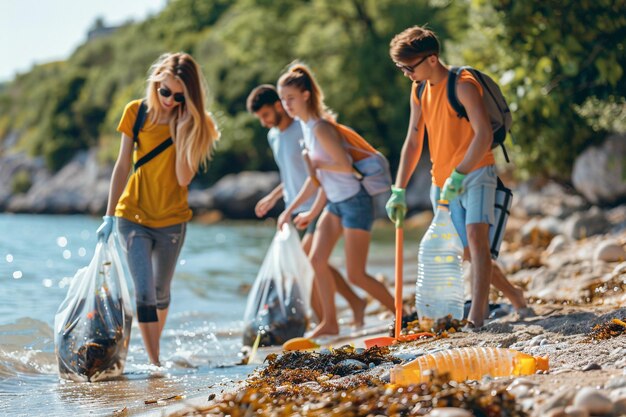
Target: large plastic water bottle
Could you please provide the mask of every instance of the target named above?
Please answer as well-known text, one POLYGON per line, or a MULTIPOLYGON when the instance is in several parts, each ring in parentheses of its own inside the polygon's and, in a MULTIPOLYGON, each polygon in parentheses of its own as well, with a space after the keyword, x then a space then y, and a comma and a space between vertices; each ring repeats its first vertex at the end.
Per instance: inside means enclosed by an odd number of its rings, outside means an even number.
POLYGON ((416 306, 418 315, 423 325, 428 326, 430 320, 435 321, 450 314, 454 318, 462 320, 464 311, 464 289, 462 269, 462 262, 463 246, 451 219, 447 202, 440 200, 433 221, 420 243, 418 257, 418 275, 416 285, 416 306))
POLYGON ((394 367, 390 373, 391 383, 402 385, 415 384, 429 381, 432 375, 429 371, 435 371, 438 375, 447 374, 449 379, 461 382, 470 379, 478 380, 487 375, 494 377, 532 375, 538 370, 545 371, 549 369, 549 362, 547 357, 536 357, 511 349, 491 347, 466 347, 445 350, 421 356, 410 362, 394 367))

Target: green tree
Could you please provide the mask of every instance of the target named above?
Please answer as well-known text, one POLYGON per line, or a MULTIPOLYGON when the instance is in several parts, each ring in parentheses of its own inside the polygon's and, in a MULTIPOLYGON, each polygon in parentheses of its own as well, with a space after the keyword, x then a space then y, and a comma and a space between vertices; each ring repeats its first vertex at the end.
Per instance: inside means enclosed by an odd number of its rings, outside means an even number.
POLYGON ((591 100, 619 103, 626 93, 626 85, 623 74, 626 63, 625 45, 626 35, 626 4, 625 0, 563 1, 550 0, 540 3, 515 0, 482 0, 473 2, 470 13, 471 35, 456 47, 464 51, 465 61, 498 76, 510 102, 514 117, 513 133, 516 145, 512 155, 519 166, 525 169, 527 174, 533 172, 568 180, 575 157, 587 147, 603 139, 605 134, 591 116, 586 119, 579 109, 591 100))

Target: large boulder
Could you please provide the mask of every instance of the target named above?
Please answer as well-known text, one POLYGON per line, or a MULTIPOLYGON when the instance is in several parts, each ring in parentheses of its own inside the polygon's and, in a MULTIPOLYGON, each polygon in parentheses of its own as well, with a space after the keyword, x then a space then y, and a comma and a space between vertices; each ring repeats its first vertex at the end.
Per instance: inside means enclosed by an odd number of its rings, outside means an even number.
POLYGON ((515 216, 521 217, 548 216, 564 220, 576 212, 588 209, 590 204, 584 198, 569 187, 563 185, 550 180, 532 180, 519 184, 513 192, 514 198, 512 207, 512 211, 515 216))
POLYGON ((32 185, 50 178, 50 173, 45 167, 43 158, 31 158, 23 153, 13 153, 0 157, 0 211, 5 211, 14 193, 21 194, 27 193, 32 185), (20 175, 24 184, 21 184, 28 189, 20 190, 14 190, 15 182, 20 175))
POLYGON ((588 148, 576 159, 572 174, 572 181, 576 189, 590 201, 595 204, 615 204, 626 200, 626 135, 611 135, 601 146, 588 148))
POLYGON ((11 212, 62 214, 89 213, 94 214, 100 214, 105 213, 108 196, 109 184, 111 176, 111 166, 100 167, 96 159, 96 150, 79 152, 74 158, 57 173, 51 177, 35 181, 27 193, 14 195, 9 199, 6 209, 11 212))
POLYGON ((249 171, 238 174, 231 174, 227 175, 218 181, 210 190, 213 197, 214 207, 223 213, 227 218, 238 219, 250 219, 255 218, 254 209, 257 202, 280 183, 280 178, 278 172, 266 172, 249 171))

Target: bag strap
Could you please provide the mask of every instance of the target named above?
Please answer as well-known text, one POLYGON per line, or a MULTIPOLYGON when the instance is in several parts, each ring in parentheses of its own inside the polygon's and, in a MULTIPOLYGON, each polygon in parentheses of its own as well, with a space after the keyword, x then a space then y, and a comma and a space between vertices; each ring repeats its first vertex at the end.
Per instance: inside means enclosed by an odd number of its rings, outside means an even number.
POLYGON ((468 117, 464 107, 458 99, 456 92, 456 82, 461 73, 465 69, 469 69, 471 68, 466 66, 456 67, 450 67, 449 74, 447 84, 447 98, 450 105, 457 114, 458 117, 468 119, 468 117))
POLYGON ((161 153, 174 143, 171 137, 166 139, 137 161, 135 162, 134 167, 135 171, 161 153))
MULTIPOLYGON (((162 142, 141 158, 134 163, 133 168, 133 172, 135 172, 143 165, 151 160, 173 144, 171 137, 162 142)), ((134 150, 136 153, 138 146, 138 136, 139 132, 145 123, 147 115, 147 107, 146 100, 142 100, 138 110, 138 113, 133 128, 133 136, 134 150)))
POLYGON ((142 100, 138 110, 138 112, 133 128, 133 141, 136 145, 138 142, 138 135, 145 122, 147 114, 147 107, 146 100, 142 100))

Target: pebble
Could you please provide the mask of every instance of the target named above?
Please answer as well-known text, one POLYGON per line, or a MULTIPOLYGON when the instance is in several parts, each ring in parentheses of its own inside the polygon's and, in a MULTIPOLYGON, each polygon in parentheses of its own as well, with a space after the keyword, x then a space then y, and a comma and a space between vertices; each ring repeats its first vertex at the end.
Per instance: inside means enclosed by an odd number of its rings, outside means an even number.
POLYGON ((521 378, 517 378, 513 381, 511 383, 507 389, 507 390, 519 385, 535 386, 538 384, 537 383, 528 378, 527 378, 519 377, 521 378))
POLYGON ((564 411, 566 416, 571 417, 589 417, 589 411, 585 408, 573 406, 567 406, 564 411))
POLYGON ((607 382, 606 387, 608 389, 612 389, 626 387, 626 377, 617 376, 612 378, 607 382))
POLYGON ((626 415, 626 396, 625 396, 618 399, 614 402, 614 415, 620 416, 621 415, 626 415))
POLYGON ((474 415, 469 411, 461 408, 447 407, 440 408, 436 408, 431 411, 427 416, 432 417, 471 417, 474 415))
POLYGON ((609 240, 600 243, 596 249, 593 256, 594 260, 598 261, 611 262, 615 262, 622 261, 626 260, 626 252, 623 247, 614 241, 609 240))
POLYGON ((573 402, 574 406, 585 408, 591 415, 598 415, 611 414, 613 407, 611 400, 606 395, 600 391, 591 387, 583 387, 576 395, 573 402))
MULTIPOLYGON (((562 388, 550 397, 541 405, 537 411, 536 415, 544 416, 545 415, 550 415, 549 412, 560 408, 563 413, 564 413, 564 407, 570 404, 575 394, 572 390, 566 388, 562 388)), ((559 414, 555 414, 555 417, 559 415, 559 414)), ((563 416, 566 414, 561 414, 563 416)))
POLYGON ((590 363, 583 368, 582 371, 585 372, 593 370, 601 370, 602 368, 599 364, 595 363, 590 363))
POLYGON ((550 410, 546 415, 546 417, 567 417, 567 415, 565 412, 565 408, 563 407, 558 407, 550 410))
POLYGON ((531 387, 528 385, 523 384, 519 384, 519 385, 512 387, 508 387, 507 390, 510 394, 514 395, 517 399, 528 398, 531 394, 531 387))
POLYGON ((538 346, 541 345, 542 341, 547 339, 546 338, 544 335, 539 335, 534 337, 533 337, 528 345, 530 347, 538 346))

